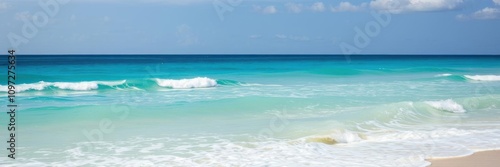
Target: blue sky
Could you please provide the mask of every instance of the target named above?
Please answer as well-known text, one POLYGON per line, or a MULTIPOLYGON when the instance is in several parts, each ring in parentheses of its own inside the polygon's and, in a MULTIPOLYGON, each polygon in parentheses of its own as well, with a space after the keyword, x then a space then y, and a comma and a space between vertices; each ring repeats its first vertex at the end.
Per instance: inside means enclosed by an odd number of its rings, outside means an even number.
POLYGON ((500 54, 500 0, 355 0, 351 1, 333 0, 163 0, 27 0, 0 0, 0 47, 5 49, 14 48, 20 53, 34 54, 99 53, 129 53, 174 54, 195 53, 206 54, 232 53, 255 54, 267 53, 278 54, 300 53, 321 54, 500 54))

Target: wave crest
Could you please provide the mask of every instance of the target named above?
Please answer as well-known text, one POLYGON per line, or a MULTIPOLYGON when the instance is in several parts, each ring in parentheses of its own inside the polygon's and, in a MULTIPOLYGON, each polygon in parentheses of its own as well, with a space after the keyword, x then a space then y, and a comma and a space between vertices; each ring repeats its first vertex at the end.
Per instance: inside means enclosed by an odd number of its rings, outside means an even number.
POLYGON ((443 77, 453 81, 466 81, 464 82, 471 81, 500 81, 500 75, 457 75, 448 73, 444 73, 442 74, 438 74, 434 76, 439 78, 443 77))
POLYGON ((478 81, 500 81, 500 76, 498 75, 463 75, 468 79, 478 81))
MULTIPOLYGON (((16 92, 33 91, 65 90, 80 91, 85 91, 107 89, 126 90, 153 90, 158 87, 165 87, 175 89, 210 88, 208 87, 225 86, 266 86, 268 85, 252 84, 247 84, 242 82, 231 80, 224 79, 220 80, 213 79, 206 77, 195 77, 197 78, 185 79, 162 79, 158 78, 142 80, 140 79, 128 81, 129 80, 109 81, 91 81, 69 82, 49 82, 41 81, 34 83, 15 84, 16 92)), ((8 85, 0 85, 0 92, 6 92, 8 89, 8 85)))
POLYGON ((450 99, 446 99, 448 100, 432 101, 426 101, 426 103, 436 109, 449 112, 456 113, 465 113, 466 111, 463 107, 463 106, 454 101, 450 99))
MULTIPOLYGON (((41 81, 37 83, 22 84, 16 85, 16 91, 19 92, 27 91, 31 90, 35 90, 39 91, 52 87, 59 89, 66 90, 85 91, 94 90, 98 89, 99 85, 111 86, 115 86, 124 84, 127 80, 122 80, 120 81, 94 81, 72 82, 47 82, 41 81)), ((4 92, 8 90, 7 86, 1 85, 0 86, 0 91, 4 91, 4 92)))
POLYGON ((171 88, 176 89, 183 89, 200 88, 204 88, 213 87, 217 86, 217 81, 213 79, 205 77, 196 77, 198 78, 186 79, 175 80, 173 79, 162 79, 156 78, 155 80, 158 86, 171 88))
POLYGON ((451 76, 454 74, 446 73, 442 73, 444 74, 438 74, 434 76, 436 77, 446 77, 451 76))

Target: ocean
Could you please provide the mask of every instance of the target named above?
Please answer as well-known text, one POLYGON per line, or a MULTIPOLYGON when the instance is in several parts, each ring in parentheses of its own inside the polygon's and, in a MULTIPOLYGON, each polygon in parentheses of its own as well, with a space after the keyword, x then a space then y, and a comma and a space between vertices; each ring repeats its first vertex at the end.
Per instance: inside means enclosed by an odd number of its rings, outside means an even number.
MULTIPOLYGON (((9 158, 7 126, 9 119, 6 108, 0 112, 1 166, 249 166, 428 166, 426 159, 469 155, 477 151, 500 149, 500 56, 462 55, 191 55, 25 55, 17 54, 16 103, 18 107, 16 117, 16 160, 9 158)), ((1 105, 8 106, 7 77, 1 77, 0 91, 5 94, 0 99, 1 105)), ((2 68, 7 72, 7 60, 0 62, 2 68)))

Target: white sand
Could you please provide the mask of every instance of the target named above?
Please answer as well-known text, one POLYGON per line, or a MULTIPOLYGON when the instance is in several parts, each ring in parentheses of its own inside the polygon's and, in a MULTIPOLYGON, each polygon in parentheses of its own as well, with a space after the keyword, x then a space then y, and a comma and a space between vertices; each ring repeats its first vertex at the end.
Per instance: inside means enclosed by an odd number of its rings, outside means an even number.
POLYGON ((500 150, 496 150, 498 151, 491 151, 477 152, 469 156, 456 158, 436 159, 432 159, 428 160, 432 163, 429 167, 499 167, 500 165, 500 150))

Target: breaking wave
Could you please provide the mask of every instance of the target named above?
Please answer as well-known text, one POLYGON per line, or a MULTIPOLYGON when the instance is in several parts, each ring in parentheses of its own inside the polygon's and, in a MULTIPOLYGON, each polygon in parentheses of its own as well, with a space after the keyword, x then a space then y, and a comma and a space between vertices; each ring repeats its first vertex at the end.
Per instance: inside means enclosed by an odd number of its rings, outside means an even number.
MULTIPOLYGON (((70 91, 81 91, 102 90, 111 89, 122 90, 126 89, 137 90, 154 90, 158 88, 185 89, 203 88, 207 88, 221 86, 265 86, 267 85, 254 84, 250 84, 232 80, 227 80, 223 79, 219 80, 213 79, 206 77, 195 77, 197 78, 185 79, 160 79, 160 78, 141 80, 130 80, 108 81, 91 81, 69 82, 49 82, 41 81, 34 83, 27 83, 19 84, 15 85, 15 92, 38 91, 65 90, 70 91)), ((0 92, 4 92, 8 91, 8 85, 0 85, 0 92)))
MULTIPOLYGON (((99 86, 104 86, 111 87, 125 84, 127 80, 123 80, 119 81, 95 81, 73 82, 46 82, 42 81, 35 83, 23 84, 15 85, 15 90, 19 92, 34 90, 36 91, 40 91, 48 89, 74 90, 75 91, 84 91, 95 90, 99 88, 99 86)), ((8 90, 8 86, 0 85, 0 91, 6 92, 8 90)))
POLYGON ((176 89, 181 89, 200 88, 206 88, 213 87, 217 86, 217 81, 213 79, 205 77, 196 77, 198 78, 186 79, 175 80, 173 79, 160 79, 156 78, 155 80, 158 85, 158 86, 171 88, 176 89))
POLYGON ((435 77, 442 77, 446 78, 450 80, 457 81, 500 81, 500 75, 457 75, 448 73, 445 73, 441 74, 435 75, 435 77))
POLYGON ((427 101, 426 103, 433 107, 433 108, 444 111, 455 113, 465 113, 466 111, 463 107, 463 106, 454 101, 450 99, 446 99, 448 100, 432 101, 427 101))
POLYGON ((478 81, 500 81, 500 76, 498 75, 465 75, 466 78, 471 80, 478 81))

